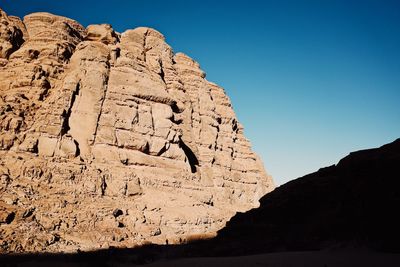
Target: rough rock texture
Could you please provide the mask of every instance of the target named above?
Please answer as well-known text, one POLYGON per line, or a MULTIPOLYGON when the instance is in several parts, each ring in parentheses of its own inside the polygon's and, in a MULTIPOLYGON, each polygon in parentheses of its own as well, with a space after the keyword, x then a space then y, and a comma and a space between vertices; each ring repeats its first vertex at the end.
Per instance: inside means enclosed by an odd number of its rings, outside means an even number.
POLYGON ((22 22, 19 18, 11 16, 8 18, 7 14, 0 9, 0 59, 8 58, 10 54, 16 50, 22 45, 23 41, 23 31, 27 32, 26 31, 22 22))
POLYGON ((274 188, 272 180, 266 173, 260 160, 251 150, 249 141, 243 136, 243 127, 238 123, 228 98, 221 87, 207 81, 197 62, 182 53, 175 54, 159 32, 149 28, 138 28, 118 34, 107 24, 84 27, 70 19, 46 13, 34 13, 21 20, 7 15, 1 10, 0 47, 0 252, 89 250, 99 248, 133 246, 147 242, 160 243, 180 243, 190 236, 212 236, 238 211, 245 211, 259 205, 259 198, 274 188))
MULTIPOLYGON (((269 266, 334 267, 353 266, 372 267, 387 266, 400 267, 400 218, 398 214, 400 207, 400 139, 379 148, 359 151, 351 153, 337 164, 289 182, 260 199, 260 207, 244 213, 237 213, 218 234, 215 238, 173 245, 149 245, 133 248, 110 249, 66 254, 47 254, 39 253, 34 255, 0 254, 0 262, 4 267, 25 266, 57 266, 61 264, 65 266, 140 266, 146 263, 146 267, 165 266, 230 266, 269 266)), ((16 214, 8 213, 10 217, 4 216, 2 221, 10 221, 16 214)), ((122 213, 116 210, 116 216, 122 213)))

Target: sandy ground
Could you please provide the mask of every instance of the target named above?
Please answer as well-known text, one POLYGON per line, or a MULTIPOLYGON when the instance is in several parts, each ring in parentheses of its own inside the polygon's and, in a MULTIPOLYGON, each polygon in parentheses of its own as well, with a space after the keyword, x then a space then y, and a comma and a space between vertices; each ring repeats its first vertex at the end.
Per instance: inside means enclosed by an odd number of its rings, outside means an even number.
POLYGON ((238 266, 253 267, 267 266, 268 267, 318 267, 353 267, 357 266, 364 267, 400 267, 400 254, 391 254, 375 253, 371 254, 364 252, 362 253, 346 252, 286 252, 284 253, 273 253, 249 256, 237 257, 205 258, 192 258, 167 261, 161 261, 146 265, 146 267, 176 267, 185 266, 196 267, 205 266, 209 267, 218 266, 225 266, 234 267, 238 266))
POLYGON ((371 253, 365 252, 285 252, 283 253, 272 253, 248 256, 234 257, 188 258, 169 260, 160 260, 149 264, 139 265, 134 264, 127 258, 122 258, 114 257, 104 261, 93 258, 88 261, 70 261, 66 262, 61 259, 52 259, 46 258, 39 261, 33 260, 22 260, 2 262, 0 257, 0 267, 21 267, 26 266, 33 267, 37 266, 44 267, 50 266, 65 267, 84 267, 88 266, 105 267, 131 267, 135 266, 158 267, 201 267, 199 266, 216 267, 226 266, 231 267, 259 267, 263 266, 270 267, 367 267, 400 267, 400 254, 371 253))

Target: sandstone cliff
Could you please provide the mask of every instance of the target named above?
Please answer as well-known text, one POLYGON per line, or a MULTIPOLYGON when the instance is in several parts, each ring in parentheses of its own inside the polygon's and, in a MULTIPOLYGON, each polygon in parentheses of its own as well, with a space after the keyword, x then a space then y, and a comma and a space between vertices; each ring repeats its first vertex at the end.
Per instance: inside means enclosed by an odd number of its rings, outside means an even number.
POLYGON ((109 25, 91 25, 85 28, 74 20, 46 13, 29 14, 23 20, 7 15, 0 9, 0 252, 89 250, 99 248, 133 246, 147 242, 160 243, 178 243, 193 235, 213 235, 238 211, 245 211, 257 206, 259 198, 274 188, 272 178, 267 175, 259 158, 252 152, 249 141, 243 136, 243 128, 237 120, 229 100, 222 88, 206 80, 205 74, 194 60, 181 53, 174 54, 163 35, 155 30, 141 27, 119 34, 109 25))

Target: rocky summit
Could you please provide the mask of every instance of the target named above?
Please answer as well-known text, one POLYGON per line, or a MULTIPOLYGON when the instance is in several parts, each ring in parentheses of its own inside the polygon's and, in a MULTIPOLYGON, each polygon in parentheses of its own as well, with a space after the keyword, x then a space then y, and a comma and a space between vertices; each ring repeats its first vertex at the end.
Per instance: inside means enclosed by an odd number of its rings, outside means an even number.
POLYGON ((215 235, 236 212, 248 210, 258 206, 260 197, 274 188, 272 178, 265 172, 262 162, 252 150, 227 96, 222 88, 208 81, 196 61, 181 53, 174 53, 162 34, 153 29, 141 27, 118 34, 109 24, 83 26, 71 19, 46 13, 36 13, 25 16, 23 20, 0 11, 0 252, 68 252, 116 247, 133 247, 147 243, 174 244, 215 235))

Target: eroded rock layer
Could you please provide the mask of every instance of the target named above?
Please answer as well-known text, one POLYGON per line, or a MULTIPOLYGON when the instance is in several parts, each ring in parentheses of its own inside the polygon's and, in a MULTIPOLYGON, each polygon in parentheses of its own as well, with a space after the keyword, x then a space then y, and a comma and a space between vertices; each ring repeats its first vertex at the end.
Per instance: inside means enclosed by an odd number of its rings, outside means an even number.
POLYGON ((243 127, 238 123, 229 100, 222 88, 206 80, 197 62, 182 53, 175 54, 160 33, 152 29, 142 27, 119 34, 109 25, 91 25, 85 28, 74 20, 46 13, 34 13, 21 20, 1 12, 0 31, 0 251, 68 251, 141 245, 145 242, 162 243, 184 242, 188 237, 213 235, 238 211, 245 211, 257 206, 259 198, 273 189, 272 178, 267 175, 259 158, 252 152, 249 141, 243 136, 243 127))

